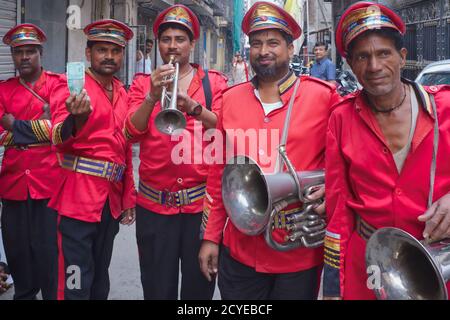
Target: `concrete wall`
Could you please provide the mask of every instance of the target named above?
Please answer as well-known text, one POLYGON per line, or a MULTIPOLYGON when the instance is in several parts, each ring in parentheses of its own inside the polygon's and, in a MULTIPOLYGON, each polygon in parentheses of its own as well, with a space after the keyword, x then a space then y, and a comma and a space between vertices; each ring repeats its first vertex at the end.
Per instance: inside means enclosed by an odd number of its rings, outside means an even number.
POLYGON ((212 40, 211 42, 212 33, 211 29, 207 29, 206 50, 206 56, 204 59, 204 66, 202 67, 209 69, 211 68, 211 63, 212 45, 212 40))
MULTIPOLYGON (((114 19, 121 21, 125 23, 130 26, 136 26, 138 21, 137 16, 137 10, 138 6, 136 0, 123 0, 121 1, 115 1, 113 10, 112 15, 114 19)), ((136 65, 136 38, 133 38, 128 44, 126 51, 127 52, 125 62, 124 60, 124 65, 119 74, 119 78, 126 84, 130 85, 134 77, 136 65)))
MULTIPOLYGON (((85 51, 86 37, 83 31, 83 28, 90 23, 91 23, 94 10, 93 0, 85 0, 84 4, 81 8, 80 6, 81 12, 80 16, 81 20, 81 28, 74 30, 68 30, 68 61, 71 62, 83 61, 87 64, 85 56, 85 51)), ((75 0, 70 0, 70 5, 79 5, 81 1, 75 0)))
POLYGON ((61 73, 65 71, 66 54, 67 50, 66 33, 66 22, 65 13, 67 6, 66 1, 40 0, 24 0, 24 22, 33 23, 41 27, 47 35, 47 42, 44 44, 43 67, 51 71, 61 73))
POLYGON ((325 3, 321 0, 320 1, 322 8, 318 7, 320 6, 319 1, 313 0, 315 1, 308 0, 309 8, 309 32, 313 34, 311 34, 309 40, 309 50, 312 50, 312 48, 317 41, 317 37, 313 32, 319 31, 324 29, 328 27, 333 27, 332 7, 330 3, 325 3))

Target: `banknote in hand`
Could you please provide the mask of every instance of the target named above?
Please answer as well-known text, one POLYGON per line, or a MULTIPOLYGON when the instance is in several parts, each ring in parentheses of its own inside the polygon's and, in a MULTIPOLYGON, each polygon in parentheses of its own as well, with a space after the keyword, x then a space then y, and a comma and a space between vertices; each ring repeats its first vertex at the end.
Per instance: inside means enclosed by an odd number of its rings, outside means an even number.
POLYGON ((79 95, 84 87, 85 81, 85 66, 83 62, 71 62, 67 63, 67 80, 70 93, 73 94, 79 95))

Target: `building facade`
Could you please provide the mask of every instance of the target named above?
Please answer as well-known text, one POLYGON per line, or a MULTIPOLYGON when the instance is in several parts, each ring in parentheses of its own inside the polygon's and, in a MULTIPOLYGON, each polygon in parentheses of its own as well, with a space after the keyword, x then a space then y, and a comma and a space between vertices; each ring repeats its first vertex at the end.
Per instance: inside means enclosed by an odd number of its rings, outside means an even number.
MULTIPOLYGON (((0 37, 3 38, 7 31, 19 22, 21 19, 20 15, 21 1, 15 0, 5 0, 0 2, 0 37)), ((9 47, 0 42, 0 80, 4 80, 9 78, 15 75, 15 72, 13 62, 11 58, 10 49, 9 47)))
POLYGON ((329 1, 319 0, 308 0, 303 3, 304 19, 305 40, 303 43, 303 53, 305 64, 312 58, 314 57, 313 51, 314 45, 318 42, 322 42, 328 44, 331 59, 335 61, 334 31, 334 27, 332 17, 332 6, 329 1))
MULTIPOLYGON (((47 42, 44 46, 43 64, 46 69, 61 73, 65 72, 65 66, 68 61, 83 61, 87 63, 85 59, 85 45, 86 39, 82 29, 94 20, 112 18, 123 22, 131 27, 136 35, 127 47, 125 62, 119 77, 127 85, 131 84, 134 77, 136 65, 136 51, 144 48, 146 39, 153 39, 152 28, 153 23, 159 12, 176 3, 181 3, 189 7, 198 15, 201 25, 201 36, 191 57, 191 61, 199 64, 205 68, 212 68, 226 72, 232 57, 232 32, 233 0, 213 1, 209 0, 70 0, 1 0, 0 5, 0 36, 4 35, 9 29, 18 23, 34 23, 41 27, 48 36, 47 42)), ((0 44, 0 80, 14 76, 15 72, 9 47, 0 44)), ((152 55, 152 65, 154 67, 163 64, 158 52, 157 41, 155 42, 152 55)))

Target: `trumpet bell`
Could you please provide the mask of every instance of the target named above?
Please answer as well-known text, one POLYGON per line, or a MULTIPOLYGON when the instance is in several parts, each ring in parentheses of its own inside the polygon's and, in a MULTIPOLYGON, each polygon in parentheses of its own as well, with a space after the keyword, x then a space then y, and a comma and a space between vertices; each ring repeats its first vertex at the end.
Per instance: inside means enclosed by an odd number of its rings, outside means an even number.
POLYGON ((173 134, 175 130, 180 129, 184 129, 186 126, 186 119, 183 113, 176 109, 167 109, 159 112, 155 119, 155 124, 159 132, 169 135, 173 134))
POLYGON ((447 300, 448 296, 446 282, 450 276, 450 242, 441 241, 437 243, 427 244, 419 241, 405 231, 395 228, 383 228, 376 231, 371 237, 367 244, 366 251, 366 261, 367 267, 377 266, 379 278, 378 286, 373 289, 378 300, 447 300))
POLYGON ((256 235, 261 234, 269 223, 272 206, 277 201, 296 194, 296 185, 289 173, 282 173, 270 175, 265 175, 260 167, 251 158, 244 156, 236 156, 229 161, 224 170, 222 178, 222 195, 225 208, 231 220, 236 228, 243 233, 247 235, 256 235))

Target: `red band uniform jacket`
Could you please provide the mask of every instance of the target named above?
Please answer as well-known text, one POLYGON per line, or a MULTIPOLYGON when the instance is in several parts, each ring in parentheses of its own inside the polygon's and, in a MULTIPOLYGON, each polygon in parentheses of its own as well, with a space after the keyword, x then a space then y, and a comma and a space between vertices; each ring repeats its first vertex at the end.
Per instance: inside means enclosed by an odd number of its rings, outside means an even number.
MULTIPOLYGON (((161 204, 151 199, 148 187, 161 191, 175 192, 180 190, 193 188, 205 184, 208 172, 208 165, 204 160, 203 151, 210 141, 202 141, 205 131, 202 123, 185 114, 187 124, 183 134, 178 137, 163 134, 158 131, 154 123, 156 117, 161 110, 160 102, 156 103, 148 123, 148 128, 142 132, 138 131, 131 122, 131 116, 140 107, 151 88, 150 75, 138 75, 130 88, 130 108, 125 127, 125 134, 131 142, 140 142, 140 160, 139 175, 140 183, 137 204, 146 209, 160 214, 171 215, 181 213, 189 214, 202 212, 203 206, 201 199, 179 207, 161 204)), ((218 113, 217 103, 223 90, 227 88, 227 78, 219 72, 209 69, 208 76, 210 81, 212 97, 212 111, 218 113)), ((187 93, 193 99, 205 107, 205 95, 202 83, 205 73, 199 65, 192 65, 196 71, 187 93)))
MULTIPOLYGON (((31 199, 46 199, 50 198, 61 174, 55 151, 51 144, 51 119, 40 119, 44 114, 43 108, 45 103, 35 96, 20 83, 19 77, 15 77, 0 83, 0 118, 7 114, 13 115, 15 119, 12 131, 7 131, 0 126, 0 144, 5 147, 4 157, 0 174, 0 198, 19 201, 27 200, 28 194, 31 199)), ((64 76, 43 70, 40 77, 34 84, 28 83, 26 84, 46 102, 52 110, 69 96, 64 76)))
POLYGON ((121 165, 127 165, 122 180, 118 182, 108 180, 104 178, 85 174, 63 169, 61 182, 55 187, 54 195, 48 205, 57 210, 60 215, 88 222, 100 222, 102 210, 107 200, 109 200, 112 216, 117 219, 124 210, 135 207, 136 192, 134 187, 131 144, 127 143, 123 132, 125 119, 128 108, 128 96, 122 83, 117 79, 113 79, 113 102, 110 101, 103 86, 87 71, 85 81, 85 88, 91 102, 92 112, 89 116, 87 121, 80 131, 73 135, 74 119, 67 111, 65 103, 61 103, 56 111, 52 115, 53 128, 52 133, 52 141, 56 145, 59 156, 69 155, 110 162, 121 165))
MULTIPOLYGON (((340 100, 333 85, 312 77, 298 77, 291 73, 278 84, 283 107, 271 112, 266 116, 261 103, 255 95, 254 91, 256 84, 255 80, 232 87, 223 93, 221 111, 217 127, 226 138, 226 144, 233 139, 232 155, 247 155, 257 162, 265 172, 272 173, 279 143, 280 142, 289 102, 294 90, 294 85, 297 78, 301 81, 295 98, 286 147, 290 159, 297 171, 323 169, 325 165, 325 137, 327 124, 332 106, 340 100), (257 141, 246 139, 244 148, 236 139, 240 134, 233 136, 229 135, 240 130, 251 132, 256 130, 257 141), (256 154, 249 154, 252 148, 256 148, 256 154), (276 132, 276 140, 272 141, 273 132, 276 132), (272 160, 268 166, 268 157, 272 160)), ((315 249, 298 248, 287 252, 277 251, 269 247, 264 238, 264 234, 253 236, 242 234, 228 218, 222 199, 221 181, 224 164, 211 165, 208 179, 203 221, 203 239, 218 244, 222 242, 229 250, 232 257, 241 263, 263 273, 289 273, 310 269, 323 263, 323 247, 315 249)), ((286 233, 286 229, 274 229, 274 239, 281 243, 286 233)), ((300 207, 300 203, 289 206, 286 210, 300 207)))
POLYGON ((371 228, 396 227, 404 230, 421 240, 425 224, 416 219, 426 211, 429 192, 430 176, 430 167, 433 150, 433 136, 434 119, 428 95, 433 95, 436 101, 439 124, 439 143, 433 201, 435 202, 450 191, 450 162, 448 161, 450 152, 450 86, 422 87, 413 83, 419 103, 419 113, 410 151, 400 174, 374 115, 370 108, 364 95, 360 92, 346 99, 338 105, 331 115, 327 133, 326 176, 327 214, 329 221, 325 243, 324 295, 346 299, 375 299, 374 293, 368 288, 365 255, 366 240, 356 231, 356 217, 358 216, 371 228))

